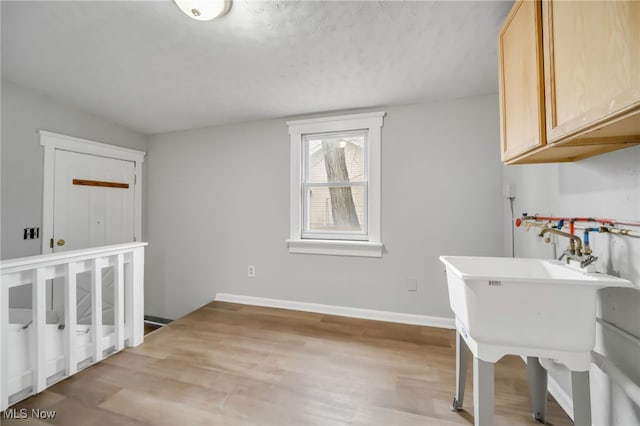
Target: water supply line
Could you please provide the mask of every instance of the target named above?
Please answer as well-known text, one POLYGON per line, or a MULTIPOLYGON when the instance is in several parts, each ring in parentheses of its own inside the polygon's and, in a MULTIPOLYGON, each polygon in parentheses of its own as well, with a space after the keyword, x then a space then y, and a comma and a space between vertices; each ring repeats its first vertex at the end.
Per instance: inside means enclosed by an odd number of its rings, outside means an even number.
MULTIPOLYGON (((539 216, 529 216, 525 213, 523 216, 515 221, 515 225, 519 227, 524 223, 527 231, 533 226, 542 228, 538 235, 542 238, 546 234, 553 234, 568 238, 570 242, 569 246, 557 260, 561 260, 566 257, 568 264, 571 260, 579 262, 581 268, 585 268, 597 261, 598 257, 593 255, 591 250, 589 232, 609 233, 634 237, 640 237, 640 232, 619 228, 615 224, 624 222, 612 219, 596 218, 562 218, 539 216), (576 225, 576 222, 595 222, 599 221, 602 225, 598 227, 576 225), (575 233, 576 229, 583 231, 583 235, 584 243, 575 233), (569 222, 569 233, 561 231, 565 226, 565 221, 569 222), (557 224, 551 221, 558 218, 557 224)), ((550 242, 550 238, 547 236, 544 241, 550 242)), ((623 223, 635 224, 635 222, 627 221, 623 223)), ((554 257, 556 256, 554 244, 554 257)))
POLYGON ((583 231, 583 253, 586 254, 591 254, 592 252, 590 248, 590 243, 589 232, 600 232, 600 228, 590 227, 585 227, 583 231))
POLYGON ((640 221, 634 221, 611 219, 605 218, 583 217, 552 217, 536 215, 530 216, 524 213, 522 219, 523 220, 545 221, 554 222, 561 221, 586 222, 599 223, 605 225, 619 225, 640 227, 640 221))
MULTIPOLYGON (((525 226, 525 231, 532 227, 547 228, 563 229, 566 218, 560 218, 557 224, 553 224, 551 221, 539 216, 529 216, 523 215, 523 218, 519 218, 515 220, 516 227, 525 226), (535 217, 542 220, 531 219, 535 217), (557 225, 563 225, 560 227, 557 225)), ((592 226, 574 225, 574 230, 589 230, 589 232, 610 233, 610 234, 627 236, 631 237, 640 238, 640 231, 617 227, 614 225, 604 225, 596 228, 592 226), (597 229, 597 232, 592 230, 597 229)), ((600 219, 603 220, 610 221, 616 223, 620 223, 609 219, 600 219)), ((574 222, 580 222, 578 219, 574 222)), ((636 225, 627 225, 631 227, 636 225)))
POLYGON ((628 229, 607 228, 603 228, 606 230, 604 231, 598 231, 601 232, 605 232, 613 234, 622 235, 633 237, 640 238, 640 232, 628 230, 628 229))

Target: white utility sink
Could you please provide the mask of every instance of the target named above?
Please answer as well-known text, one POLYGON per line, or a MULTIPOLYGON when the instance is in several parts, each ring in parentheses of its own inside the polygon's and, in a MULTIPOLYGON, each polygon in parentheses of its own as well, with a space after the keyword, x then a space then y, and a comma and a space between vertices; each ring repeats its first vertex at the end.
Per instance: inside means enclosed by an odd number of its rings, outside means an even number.
POLYGON ((557 359, 575 371, 585 371, 589 369, 591 351, 595 343, 596 291, 604 287, 632 287, 632 282, 604 274, 585 272, 571 268, 562 262, 550 260, 517 258, 450 256, 440 256, 446 267, 450 304, 456 318, 456 327, 475 356, 484 361, 495 362, 507 354, 557 359))

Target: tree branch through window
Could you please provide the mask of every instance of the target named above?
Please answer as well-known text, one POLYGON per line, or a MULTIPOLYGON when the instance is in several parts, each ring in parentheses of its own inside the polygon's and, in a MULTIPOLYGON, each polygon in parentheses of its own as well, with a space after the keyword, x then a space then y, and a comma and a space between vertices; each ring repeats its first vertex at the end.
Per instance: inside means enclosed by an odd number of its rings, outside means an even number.
MULTIPOLYGON (((351 187, 329 187, 331 200, 333 223, 337 226, 359 227, 360 225, 356 210, 351 187)), ((324 157, 324 161, 328 182, 349 182, 348 171, 345 156, 344 148, 334 141, 323 141, 322 146, 324 157)))

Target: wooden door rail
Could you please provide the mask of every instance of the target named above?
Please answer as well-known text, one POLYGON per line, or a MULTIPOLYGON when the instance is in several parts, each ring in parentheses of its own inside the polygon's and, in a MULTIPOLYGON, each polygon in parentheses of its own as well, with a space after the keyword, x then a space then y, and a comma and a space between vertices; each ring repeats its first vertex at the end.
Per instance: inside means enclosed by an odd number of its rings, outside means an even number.
POLYGON ((122 188, 126 189, 129 188, 129 184, 127 183, 112 182, 104 181, 100 181, 80 179, 73 179, 72 183, 75 185, 92 186, 101 187, 118 188, 122 188))

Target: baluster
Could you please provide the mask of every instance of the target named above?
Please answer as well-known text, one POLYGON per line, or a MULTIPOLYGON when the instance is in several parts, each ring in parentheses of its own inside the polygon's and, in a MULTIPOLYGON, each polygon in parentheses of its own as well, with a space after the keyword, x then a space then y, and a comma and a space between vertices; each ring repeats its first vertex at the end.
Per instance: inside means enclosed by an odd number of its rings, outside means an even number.
POLYGON ((16 390, 9 387, 9 361, 11 349, 8 345, 11 329, 9 322, 9 287, 32 284, 32 312, 31 323, 23 331, 28 334, 28 359, 30 363, 31 385, 30 394, 42 392, 47 386, 47 378, 53 373, 49 369, 51 349, 47 329, 55 327, 47 324, 47 280, 63 277, 64 281, 64 323, 63 340, 65 371, 67 377, 77 372, 80 355, 78 345, 77 274, 87 270, 91 271, 91 293, 90 298, 92 311, 91 332, 92 342, 89 350, 92 364, 104 359, 105 340, 103 328, 103 310, 102 271, 108 264, 114 264, 114 346, 116 351, 122 350, 124 346, 138 346, 144 339, 144 245, 136 246, 125 245, 119 250, 108 249, 107 254, 95 252, 80 254, 76 257, 57 258, 35 257, 30 264, 0 261, 2 276, 0 283, 0 412, 8 407, 9 398, 16 390))
POLYGON ((44 268, 39 268, 33 271, 32 295, 33 299, 32 306, 32 314, 33 318, 32 329, 32 357, 32 379, 34 394, 43 391, 46 387, 47 372, 46 369, 46 353, 47 349, 46 344, 46 281, 44 277, 44 268))
POLYGON ((65 325, 64 336, 66 359, 66 373, 69 377, 77 371, 77 352, 78 352, 76 340, 77 322, 77 285, 76 264, 72 262, 66 265, 65 270, 65 325))
POLYGON ((92 327, 91 331, 93 350, 93 362, 99 362, 102 358, 102 267, 102 258, 96 258, 93 260, 92 275, 92 327))
POLYGON ((127 346, 134 347, 142 343, 144 338, 144 247, 139 247, 132 250, 131 261, 126 286, 126 297, 125 302, 128 325, 128 341, 127 346))
POLYGON ((8 343, 7 345, 8 335, 9 311, 9 288, 6 282, 3 279, 0 283, 0 411, 6 409, 8 405, 8 343))
POLYGON ((114 288, 114 321, 116 342, 115 343, 115 350, 118 351, 124 349, 124 336, 125 332, 124 327, 124 255, 119 253, 116 257, 116 264, 114 288))

